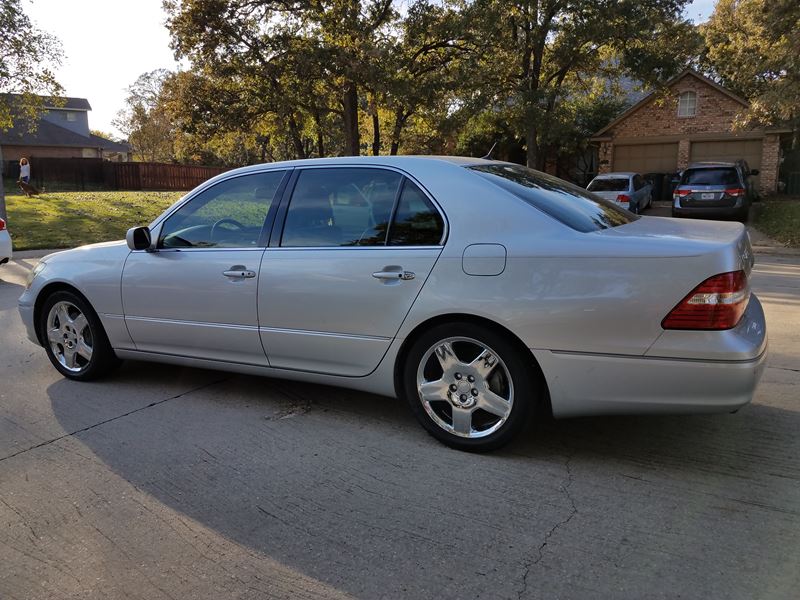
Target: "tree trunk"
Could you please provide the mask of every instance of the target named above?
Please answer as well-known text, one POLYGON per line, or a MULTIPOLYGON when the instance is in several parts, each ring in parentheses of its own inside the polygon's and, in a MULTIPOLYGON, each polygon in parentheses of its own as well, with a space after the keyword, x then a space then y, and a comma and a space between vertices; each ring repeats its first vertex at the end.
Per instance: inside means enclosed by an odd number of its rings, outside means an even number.
POLYGON ((526 137, 527 152, 526 153, 526 163, 529 168, 536 169, 538 166, 539 154, 539 150, 537 138, 538 133, 536 125, 529 125, 526 137))
POLYGON ((296 154, 296 158, 301 159, 307 158, 297 123, 293 114, 290 114, 288 118, 289 127, 291 140, 296 154))
POLYGON ((324 140, 321 118, 319 111, 315 111, 314 117, 315 123, 317 142, 317 147, 318 157, 321 158, 325 157, 324 140))
POLYGON ((411 114, 411 110, 407 112, 402 109, 397 109, 395 113, 395 120, 393 128, 390 153, 393 157, 398 154, 402 131, 407 121, 411 114))
POLYGON ((4 189, 4 165, 2 153, 2 146, 0 146, 0 218, 7 221, 7 216, 5 200, 4 189))
POLYGON ((373 139, 372 148, 373 156, 379 156, 380 154, 381 143, 380 124, 378 115, 375 109, 372 114, 373 135, 373 139))
POLYGON ((358 96, 356 84, 351 81, 346 82, 342 100, 343 112, 343 120, 345 144, 345 155, 356 156, 360 155, 360 140, 358 122, 358 96))

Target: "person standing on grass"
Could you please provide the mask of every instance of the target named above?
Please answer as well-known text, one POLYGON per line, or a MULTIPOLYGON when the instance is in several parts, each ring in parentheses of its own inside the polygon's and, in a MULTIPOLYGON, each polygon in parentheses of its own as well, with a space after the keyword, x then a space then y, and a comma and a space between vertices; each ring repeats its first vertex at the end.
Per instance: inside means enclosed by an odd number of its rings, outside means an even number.
POLYGON ((23 157, 20 161, 20 180, 27 184, 30 180, 30 165, 28 159, 23 157))

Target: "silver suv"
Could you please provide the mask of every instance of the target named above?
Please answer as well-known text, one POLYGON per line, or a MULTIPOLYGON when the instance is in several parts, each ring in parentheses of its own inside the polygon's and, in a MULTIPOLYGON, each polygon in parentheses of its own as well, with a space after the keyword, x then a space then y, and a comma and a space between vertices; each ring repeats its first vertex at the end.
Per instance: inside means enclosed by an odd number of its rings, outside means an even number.
POLYGON ((758 170, 751 170, 744 160, 733 162, 693 163, 681 174, 679 182, 673 193, 672 217, 693 216, 733 217, 742 221, 747 220, 751 203, 758 200, 751 176, 758 175, 758 170))

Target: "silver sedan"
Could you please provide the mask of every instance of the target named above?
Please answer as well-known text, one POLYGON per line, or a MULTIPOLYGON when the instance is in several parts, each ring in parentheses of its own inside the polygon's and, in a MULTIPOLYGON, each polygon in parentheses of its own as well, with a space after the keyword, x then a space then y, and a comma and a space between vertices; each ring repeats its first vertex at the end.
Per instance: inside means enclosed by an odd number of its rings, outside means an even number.
POLYGON ((639 217, 574 185, 518 165, 470 158, 367 157, 300 161, 246 167, 220 175, 189 193, 148 226, 130 229, 126 241, 97 244, 49 255, 36 267, 18 305, 30 339, 44 347, 54 367, 69 379, 89 380, 106 374, 123 359, 148 360, 329 384, 406 398, 424 428, 442 442, 464 450, 492 450, 509 441, 535 415, 550 412, 556 417, 625 413, 732 412, 751 400, 765 362, 768 345, 763 310, 748 284, 754 258, 742 224, 639 217))

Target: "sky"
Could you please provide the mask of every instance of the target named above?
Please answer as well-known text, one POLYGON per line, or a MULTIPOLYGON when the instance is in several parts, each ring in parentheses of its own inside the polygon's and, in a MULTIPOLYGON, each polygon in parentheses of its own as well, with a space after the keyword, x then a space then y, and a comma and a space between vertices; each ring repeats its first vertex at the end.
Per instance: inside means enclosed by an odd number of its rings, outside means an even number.
MULTIPOLYGON (((90 128, 117 135, 121 134, 111 123, 123 106, 127 88, 143 73, 160 68, 176 70, 177 64, 169 47, 169 36, 164 26, 165 17, 160 0, 22 0, 24 10, 38 27, 56 36, 61 40, 66 58, 56 73, 59 82, 64 86, 67 96, 87 98, 92 107, 89 117, 90 128)), ((697 23, 707 20, 713 10, 714 0, 694 0, 687 9, 686 15, 697 23)))

